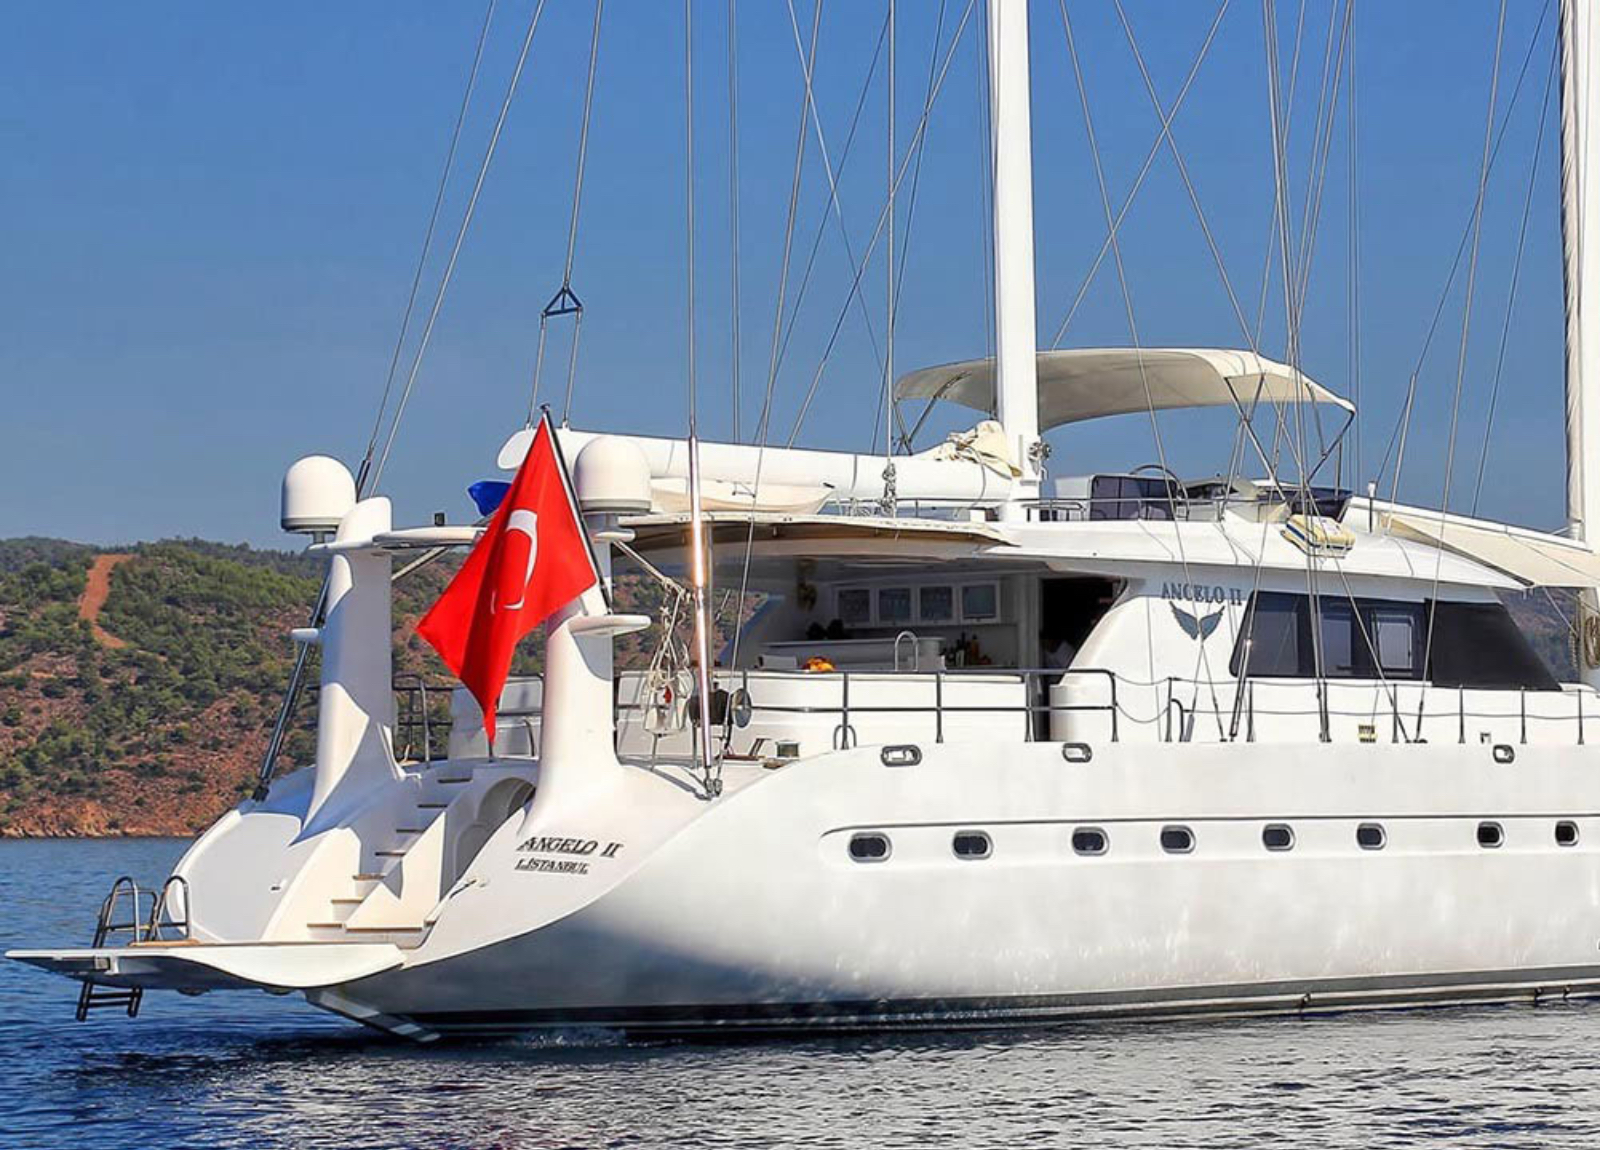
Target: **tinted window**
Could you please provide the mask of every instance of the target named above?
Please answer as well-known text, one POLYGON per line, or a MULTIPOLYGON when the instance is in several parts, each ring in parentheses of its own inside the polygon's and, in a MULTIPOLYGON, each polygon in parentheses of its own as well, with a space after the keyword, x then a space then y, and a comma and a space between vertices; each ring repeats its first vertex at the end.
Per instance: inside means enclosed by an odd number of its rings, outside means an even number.
POLYGON ((896 623, 909 622, 912 617, 912 593, 910 587, 891 587, 878 590, 878 622, 883 623, 896 623))
POLYGON ((1094 855, 1103 854, 1107 848, 1107 839, 1104 831, 1097 828, 1079 828, 1072 834, 1072 846, 1075 852, 1082 854, 1094 855))
POLYGON ((1090 520, 1122 520, 1151 519, 1170 520, 1172 516, 1171 497, 1165 480, 1145 477, 1100 475, 1091 480, 1090 520))
POLYGON ((1455 603, 1440 601, 1434 605, 1432 649, 1430 659, 1432 681, 1437 685, 1476 688, 1559 690, 1557 682, 1514 622, 1506 608, 1500 603, 1455 603))
POLYGON ((1294 839, 1292 830, 1287 824, 1269 824, 1263 829, 1262 836, 1263 844, 1268 850, 1281 851, 1292 849, 1294 839))
POLYGON ((1480 846, 1491 848, 1498 847, 1502 844, 1504 838, 1502 826, 1495 822, 1483 822, 1478 825, 1477 832, 1477 841, 1480 846))
POLYGON ((1356 614, 1347 600, 1319 599, 1318 604, 1322 619, 1323 658, 1326 675, 1333 677, 1355 677, 1358 672, 1357 656, 1363 644, 1357 624, 1356 614))
POLYGON ((837 599, 837 613, 840 619, 847 624, 870 622, 871 612, 870 590, 864 588, 839 591, 837 599))
POLYGON ((1163 849, 1170 853, 1187 853, 1193 850, 1194 844, 1194 837, 1189 828, 1182 826, 1169 826, 1162 829, 1160 833, 1160 843, 1163 849))
POLYGON ((1365 849, 1373 850, 1382 849, 1386 841, 1386 836, 1382 826, 1374 823, 1365 823, 1358 826, 1356 836, 1358 844, 1365 849))
POLYGON ((954 835, 952 845, 953 852, 957 857, 967 859, 984 859, 989 857, 992 852, 991 840, 986 833, 979 831, 961 831, 954 835))
POLYGON ((852 859, 859 862, 867 862, 882 861, 888 858, 890 851, 890 843, 886 835, 875 833, 854 834, 849 843, 849 854, 852 859))
POLYGON ((1304 597, 1270 592, 1253 595, 1230 666, 1232 673, 1239 676, 1245 649, 1249 650, 1249 674, 1253 676, 1278 677, 1295 677, 1307 674, 1302 669, 1312 663, 1309 649, 1302 654, 1302 629, 1309 635, 1300 606, 1304 597))
POLYGON ((1561 821, 1556 824, 1555 831, 1555 842, 1561 846, 1572 846, 1577 844, 1579 838, 1578 827, 1575 822, 1567 821, 1561 821))
MULTIPOLYGON (((1425 604, 1351 598, 1329 594, 1316 597, 1315 614, 1325 677, 1331 678, 1420 679, 1425 604)), ((1316 675, 1312 599, 1306 595, 1263 591, 1252 597, 1229 669, 1239 675, 1247 642, 1250 650, 1249 676, 1310 678, 1316 675)))

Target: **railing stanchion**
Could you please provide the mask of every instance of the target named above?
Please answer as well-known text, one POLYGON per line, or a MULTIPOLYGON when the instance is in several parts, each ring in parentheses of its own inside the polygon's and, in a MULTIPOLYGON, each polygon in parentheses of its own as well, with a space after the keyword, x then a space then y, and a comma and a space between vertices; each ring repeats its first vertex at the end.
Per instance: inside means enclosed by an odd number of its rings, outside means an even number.
POLYGON ((1466 741, 1466 719, 1464 686, 1458 686, 1458 742, 1464 745, 1466 741))
POLYGON ((943 674, 941 669, 935 672, 935 713, 936 743, 942 744, 944 740, 943 719, 943 674))
POLYGON ((1524 746, 1527 742, 1527 723, 1526 688, 1522 686, 1519 690, 1520 730, 1520 741, 1524 746))

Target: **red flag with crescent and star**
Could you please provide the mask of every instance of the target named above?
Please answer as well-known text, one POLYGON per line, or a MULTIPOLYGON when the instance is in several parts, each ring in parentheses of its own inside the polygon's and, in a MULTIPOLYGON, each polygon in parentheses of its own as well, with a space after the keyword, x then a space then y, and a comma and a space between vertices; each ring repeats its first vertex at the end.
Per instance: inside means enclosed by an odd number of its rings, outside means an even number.
POLYGON ((417 625, 417 630, 480 703, 491 753, 494 745, 496 709, 518 641, 599 581, 599 575, 547 414, 541 420, 521 466, 486 529, 445 591, 417 625))

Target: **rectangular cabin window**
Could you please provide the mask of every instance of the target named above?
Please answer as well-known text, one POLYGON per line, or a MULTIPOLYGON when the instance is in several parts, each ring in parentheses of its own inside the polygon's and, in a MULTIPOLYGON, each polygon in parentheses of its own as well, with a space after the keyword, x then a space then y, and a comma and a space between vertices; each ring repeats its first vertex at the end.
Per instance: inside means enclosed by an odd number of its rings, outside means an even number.
MULTIPOLYGON (((1420 679, 1425 604, 1396 601, 1356 599, 1329 594, 1318 596, 1315 610, 1324 676, 1336 679, 1420 679)), ((1279 592, 1259 592, 1251 598, 1230 665, 1232 673, 1239 676, 1248 646, 1250 677, 1311 678, 1316 675, 1311 600, 1308 595, 1279 592)))
POLYGON ((949 585, 922 586, 918 590, 918 622, 925 624, 951 623, 955 621, 954 586, 949 585))
POLYGON ((1238 677, 1243 667, 1245 649, 1249 651, 1249 675, 1257 677, 1297 677, 1306 673, 1300 669, 1312 662, 1310 650, 1302 651, 1302 633, 1304 629, 1305 646, 1309 647, 1309 629, 1302 618, 1301 602, 1305 598, 1277 592, 1261 592, 1252 596, 1230 666, 1231 672, 1238 677))
POLYGON ((871 619, 871 591, 865 588, 841 589, 837 594, 837 616, 845 625, 859 625, 869 623, 871 619))
POLYGON ((912 622, 912 592, 911 587, 901 587, 886 587, 878 590, 877 609, 878 621, 883 624, 897 624, 912 622))
POLYGON ((961 598, 962 620, 968 622, 983 622, 996 620, 999 616, 998 583, 977 583, 964 585, 961 589, 961 598))
POLYGON ((1377 664, 1387 678, 1415 678, 1419 662, 1419 641, 1421 630, 1418 625, 1421 605, 1404 604, 1395 606, 1375 605, 1368 612, 1370 620, 1369 633, 1377 664))
POLYGON ((1439 601, 1433 605, 1433 636, 1430 657, 1431 678, 1436 685, 1484 689, 1560 690, 1559 684, 1511 617, 1505 606, 1499 603, 1468 603, 1439 601))
MULTIPOLYGON (((1501 603, 1410 602, 1327 595, 1318 596, 1316 610, 1324 676, 1335 679, 1431 680, 1436 686, 1499 689, 1559 690, 1559 686, 1501 603), (1423 674, 1431 613, 1433 633, 1428 675, 1423 674)), ((1230 664, 1230 672, 1240 676, 1248 649, 1248 675, 1266 678, 1311 678, 1316 675, 1312 636, 1312 606, 1308 595, 1279 592, 1258 592, 1250 600, 1230 664)))
POLYGON ((1357 654, 1362 645, 1356 614, 1347 600, 1333 600, 1322 598, 1317 601, 1322 618, 1321 634, 1323 647, 1322 655, 1327 674, 1332 677, 1354 677, 1357 673, 1357 654))

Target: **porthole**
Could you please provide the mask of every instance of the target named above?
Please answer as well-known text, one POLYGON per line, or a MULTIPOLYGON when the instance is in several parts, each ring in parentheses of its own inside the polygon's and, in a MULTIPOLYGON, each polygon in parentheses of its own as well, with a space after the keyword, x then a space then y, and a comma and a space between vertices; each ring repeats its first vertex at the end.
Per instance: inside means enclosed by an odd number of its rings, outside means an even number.
POLYGON ((1262 841, 1265 848, 1271 851, 1286 851, 1291 850, 1294 844, 1294 835, 1291 827, 1286 824, 1268 824, 1262 830, 1262 841))
POLYGON ((856 862, 884 862, 890 856, 891 846, 889 838, 882 833, 859 833, 851 837, 849 844, 849 855, 856 862))
POLYGON ((992 853, 992 843, 988 834, 983 831, 958 831, 952 839, 952 850, 956 857, 966 860, 980 860, 989 858, 992 853))
POLYGON ((1558 846, 1568 847, 1577 845, 1579 838, 1579 828, 1575 822, 1565 820, 1556 822, 1555 829, 1555 840, 1558 846))
POLYGON ((1359 846, 1364 849, 1371 850, 1380 850, 1386 845, 1386 834, 1383 827, 1376 823, 1362 823, 1357 827, 1356 839, 1359 846))
POLYGON ((1163 850, 1169 853, 1190 853, 1194 848, 1194 835, 1187 826, 1172 825, 1161 828, 1160 837, 1160 844, 1163 850))
POLYGON ((1108 850, 1108 837, 1102 829, 1091 827, 1083 827, 1074 830, 1071 841, 1073 850, 1080 855, 1102 855, 1108 850))
POLYGON ((1486 821, 1478 824, 1476 834, 1478 845, 1487 848, 1496 848, 1502 845, 1504 840, 1503 828, 1498 822, 1486 821))

